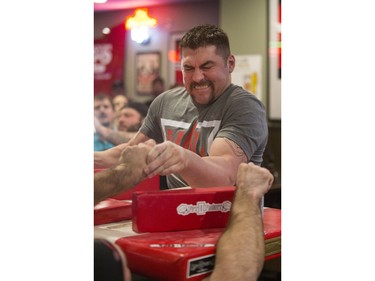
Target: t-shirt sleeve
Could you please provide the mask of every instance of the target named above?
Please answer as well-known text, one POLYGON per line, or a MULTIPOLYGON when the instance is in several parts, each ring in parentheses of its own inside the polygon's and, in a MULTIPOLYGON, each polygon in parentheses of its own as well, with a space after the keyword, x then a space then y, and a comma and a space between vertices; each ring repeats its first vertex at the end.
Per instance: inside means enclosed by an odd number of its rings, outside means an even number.
POLYGON ((249 161, 253 162, 255 164, 260 165, 263 160, 262 156, 268 139, 268 131, 266 113, 264 105, 255 97, 248 93, 243 93, 245 94, 237 96, 230 101, 227 108, 222 121, 222 126, 217 135, 217 137, 224 137, 233 141, 238 145, 239 145, 246 155, 249 161))

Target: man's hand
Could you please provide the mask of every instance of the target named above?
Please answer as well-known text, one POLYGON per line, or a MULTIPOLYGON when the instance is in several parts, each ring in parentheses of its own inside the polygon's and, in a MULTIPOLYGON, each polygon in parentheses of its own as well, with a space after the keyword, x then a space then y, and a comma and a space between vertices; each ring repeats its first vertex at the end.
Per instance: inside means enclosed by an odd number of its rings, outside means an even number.
POLYGON ((131 183, 135 185, 142 181, 142 180, 146 178, 146 174, 144 173, 144 169, 146 165, 147 156, 152 148, 156 144, 154 140, 149 140, 144 143, 140 143, 136 145, 132 146, 128 146, 123 150, 119 159, 119 163, 114 169, 116 172, 116 177, 120 182, 124 182, 131 183))
POLYGON ((136 186, 140 182, 147 176, 144 174, 143 169, 145 168, 147 156, 151 149, 155 144, 155 140, 148 140, 147 142, 131 146, 126 146, 122 151, 119 159, 120 163, 116 166, 94 174, 94 205, 107 198, 129 190, 136 186))
POLYGON ((246 164, 242 163, 239 167, 237 174, 237 183, 238 188, 241 188, 249 193, 255 194, 259 198, 269 191, 273 182, 273 177, 271 173, 267 169, 257 166, 252 163, 246 164))
POLYGON ((156 175, 168 175, 173 173, 177 173, 186 167, 186 157, 184 148, 176 144, 168 141, 158 144, 153 147, 148 155, 147 160, 147 166, 144 170, 145 174, 150 178, 156 175))

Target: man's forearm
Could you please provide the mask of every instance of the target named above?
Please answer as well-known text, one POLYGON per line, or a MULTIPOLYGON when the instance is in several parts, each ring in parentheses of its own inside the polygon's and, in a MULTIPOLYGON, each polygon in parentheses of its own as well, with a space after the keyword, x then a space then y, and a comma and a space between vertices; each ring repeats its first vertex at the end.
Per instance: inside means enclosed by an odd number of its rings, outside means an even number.
POLYGON ((205 281, 224 281, 228 280, 237 281, 256 281, 263 267, 265 254, 264 235, 262 215, 260 207, 260 202, 263 196, 267 193, 271 186, 273 181, 273 176, 267 169, 259 167, 252 163, 247 164, 240 164, 236 178, 237 186, 232 206, 228 227, 220 238, 217 246, 215 267, 212 275, 205 279, 205 281))
POLYGON ((116 193, 116 184, 115 180, 112 176, 113 172, 115 172, 111 169, 109 169, 104 171, 100 172, 94 174, 94 205, 109 197, 114 196, 116 193))
POLYGON ((237 189, 233 203, 229 225, 221 237, 217 246, 215 269, 213 273, 208 280, 213 281, 222 281, 227 280, 240 281, 245 280, 252 281, 256 281, 263 267, 264 261, 264 237, 262 217, 259 205, 260 199, 257 195, 249 194, 245 190, 237 189))
POLYGON ((185 156, 186 162, 185 167, 180 174, 189 185, 193 187, 206 187, 215 186, 234 185, 236 182, 236 176, 239 164, 247 162, 247 158, 241 148, 233 142, 225 138, 217 138, 213 143, 209 152, 209 156, 201 157, 194 153, 187 150, 185 151, 186 157, 185 156))
POLYGON ((125 164, 122 164, 117 167, 105 170, 94 174, 94 205, 105 199, 126 191, 129 190, 139 183, 143 178, 137 174, 140 174, 131 171, 130 167, 125 164))
POLYGON ((106 138, 106 140, 116 145, 117 145, 128 142, 136 133, 137 132, 124 132, 111 130, 107 135, 105 138, 106 138))
POLYGON ((107 127, 101 126, 97 128, 97 132, 101 137, 107 141, 113 143, 111 144, 117 145, 128 142, 136 133, 137 132, 129 132, 117 131, 107 127))
POLYGON ((236 178, 236 174, 239 163, 235 163, 230 159, 224 156, 212 156, 202 157, 192 152, 188 151, 188 155, 186 161, 186 166, 180 173, 181 177, 187 182, 189 186, 194 187, 205 187, 224 186, 235 185, 236 178))
POLYGON ((113 149, 104 151, 98 155, 103 157, 103 159, 112 158, 116 160, 110 160, 116 163, 112 167, 100 172, 94 173, 94 202, 95 204, 107 198, 128 190, 132 188, 146 178, 146 174, 142 171, 146 165, 146 161, 147 155, 151 148, 156 143, 152 140, 145 142, 138 145, 130 146, 126 144, 117 146, 113 149))

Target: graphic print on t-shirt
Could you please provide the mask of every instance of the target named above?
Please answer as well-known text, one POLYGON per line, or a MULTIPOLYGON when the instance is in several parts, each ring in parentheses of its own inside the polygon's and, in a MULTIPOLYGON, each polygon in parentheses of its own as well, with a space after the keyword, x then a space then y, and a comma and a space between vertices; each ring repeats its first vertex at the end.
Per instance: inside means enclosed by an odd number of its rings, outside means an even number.
POLYGON ((188 123, 180 121, 176 121, 162 118, 161 123, 164 141, 168 140, 194 152, 201 156, 207 156, 210 147, 219 129, 221 122, 220 120, 216 120, 199 122, 196 120, 191 123, 188 123))

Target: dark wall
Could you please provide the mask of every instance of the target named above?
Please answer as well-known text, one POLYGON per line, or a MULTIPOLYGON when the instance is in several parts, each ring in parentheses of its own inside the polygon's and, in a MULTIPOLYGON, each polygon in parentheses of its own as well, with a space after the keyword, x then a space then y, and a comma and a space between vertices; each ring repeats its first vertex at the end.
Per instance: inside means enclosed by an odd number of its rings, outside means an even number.
POLYGON ((281 208, 281 175, 282 177, 281 161, 282 157, 281 152, 281 121, 270 121, 268 125, 269 129, 269 136, 267 146, 263 156, 264 160, 262 166, 268 168, 274 176, 274 181, 273 185, 271 189, 265 196, 265 200, 264 205, 268 207, 277 208, 281 208))

